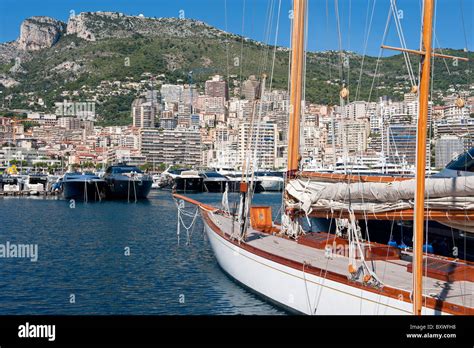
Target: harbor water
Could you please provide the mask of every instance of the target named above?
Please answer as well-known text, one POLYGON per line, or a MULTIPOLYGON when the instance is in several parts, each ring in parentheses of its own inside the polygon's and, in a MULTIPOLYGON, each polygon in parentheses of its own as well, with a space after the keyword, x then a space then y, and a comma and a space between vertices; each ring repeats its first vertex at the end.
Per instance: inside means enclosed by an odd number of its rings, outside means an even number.
MULTIPOLYGON (((222 272, 215 259, 199 218, 191 232, 188 246, 185 229, 181 228, 179 245, 177 235, 177 209, 169 191, 152 191, 148 199, 134 203, 123 201, 106 201, 94 203, 72 202, 56 197, 0 197, 0 245, 13 244, 37 245, 37 260, 6 256, 0 258, 0 314, 151 314, 201 315, 212 314, 283 314, 280 310, 265 302, 235 283, 222 272)), ((254 204, 264 203, 273 205, 274 215, 279 211, 282 193, 255 194, 254 204)), ((222 195, 204 193, 191 195, 195 199, 220 206, 222 195)), ((237 197, 233 195, 230 200, 232 206, 237 197)))

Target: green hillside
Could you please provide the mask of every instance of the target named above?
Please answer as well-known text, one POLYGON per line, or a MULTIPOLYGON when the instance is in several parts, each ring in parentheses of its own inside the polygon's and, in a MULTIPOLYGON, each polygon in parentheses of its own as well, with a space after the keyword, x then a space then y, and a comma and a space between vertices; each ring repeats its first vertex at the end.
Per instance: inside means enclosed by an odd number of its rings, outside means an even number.
MULTIPOLYGON (((29 108, 27 94, 42 98, 46 104, 46 110, 54 110, 54 102, 65 99, 60 93, 64 91, 81 91, 71 99, 82 100, 91 98, 102 81, 138 81, 148 79, 141 74, 150 73, 155 76, 163 74, 163 78, 157 78, 164 83, 188 82, 189 72, 193 70, 193 81, 202 90, 204 81, 214 74, 229 76, 238 81, 252 75, 270 74, 273 48, 248 40, 243 43, 239 37, 229 36, 227 45, 222 38, 207 37, 200 40, 193 38, 148 37, 138 34, 129 37, 107 38, 96 41, 87 41, 72 35, 63 36, 54 47, 31 53, 30 59, 22 64, 23 72, 8 74, 21 84, 10 88, 0 87, 3 97, 11 96, 11 100, 4 102, 7 108, 29 108), (58 69, 63 62, 74 62, 75 69, 58 69)), ((380 59, 378 74, 374 79, 377 58, 365 57, 358 100, 368 100, 372 84, 374 85, 370 99, 374 102, 379 96, 387 95, 400 100, 410 89, 405 64, 401 54, 380 59)), ((339 51, 307 54, 306 96, 309 102, 329 104, 337 103, 340 86, 341 67, 339 51)), ((130 103, 140 91, 128 90, 117 96, 103 95, 98 98, 97 111, 103 124, 129 124, 130 103)), ((437 59, 435 64, 433 90, 443 92, 454 85, 456 89, 468 89, 472 72, 472 62, 460 62, 456 67, 449 62, 449 73, 442 59, 437 59)), ((362 57, 354 53, 343 52, 350 64, 342 69, 344 78, 351 92, 351 99, 356 98, 362 57)), ((273 88, 288 88, 288 50, 279 49, 276 54, 273 88)), ((13 61, 0 66, 0 73, 6 73, 13 65, 13 61)), ((444 53, 465 56, 466 52, 444 49, 444 53)), ((418 70, 417 57, 412 57, 413 68, 416 74, 418 70)), ((45 108, 32 106, 41 110, 45 108)))

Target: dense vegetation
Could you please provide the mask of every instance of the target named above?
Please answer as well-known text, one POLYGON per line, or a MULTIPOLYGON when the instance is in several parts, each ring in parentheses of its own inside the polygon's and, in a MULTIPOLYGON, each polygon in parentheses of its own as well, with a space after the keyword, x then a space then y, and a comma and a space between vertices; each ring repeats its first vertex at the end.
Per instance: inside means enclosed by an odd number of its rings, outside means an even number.
MULTIPOLYGON (((78 91, 77 95, 66 99, 73 101, 84 101, 93 97, 102 80, 135 82, 148 79, 142 75, 148 72, 155 76, 164 83, 189 82, 191 70, 193 82, 202 90, 209 76, 217 73, 232 77, 230 82, 245 79, 250 75, 260 75, 271 71, 273 49, 251 41, 244 41, 244 45, 236 38, 229 39, 227 46, 217 39, 192 40, 155 37, 144 37, 137 34, 132 37, 106 39, 93 42, 85 41, 74 36, 64 36, 54 47, 34 53, 29 61, 23 62, 22 67, 26 72, 9 75, 22 84, 11 88, 0 88, 0 102, 8 109, 23 108, 45 110, 39 105, 29 105, 25 93, 32 92, 35 97, 43 99, 49 111, 54 110, 54 103, 65 99, 60 93, 64 91, 78 91), (75 69, 65 69, 55 68, 66 62, 75 62, 75 69), (12 96, 10 100, 4 99, 8 95, 12 96)), ((379 96, 387 95, 400 100, 410 89, 403 57, 399 55, 382 58, 376 71, 377 58, 365 57, 360 81, 362 56, 349 52, 342 52, 343 60, 350 62, 347 66, 342 66, 340 52, 311 53, 307 55, 306 95, 309 102, 328 104, 338 103, 338 93, 341 87, 341 77, 349 87, 351 94, 350 99, 368 100, 375 101, 379 96)), ((130 106, 132 101, 141 91, 128 90, 119 95, 112 95, 113 89, 98 97, 96 110, 103 125, 130 124, 130 106)), ((453 85, 455 90, 467 89, 472 75, 472 63, 459 62, 457 66, 449 65, 449 73, 443 60, 436 59, 433 84, 434 91, 444 92, 453 85)), ((288 50, 276 50, 275 67, 272 88, 288 88, 288 50)), ((445 49, 443 53, 465 56, 469 53, 445 49)), ((0 65, 0 72, 7 72, 14 62, 0 65)), ((412 58, 413 71, 418 72, 418 63, 412 58)), ((234 86, 230 84, 231 92, 234 86)))

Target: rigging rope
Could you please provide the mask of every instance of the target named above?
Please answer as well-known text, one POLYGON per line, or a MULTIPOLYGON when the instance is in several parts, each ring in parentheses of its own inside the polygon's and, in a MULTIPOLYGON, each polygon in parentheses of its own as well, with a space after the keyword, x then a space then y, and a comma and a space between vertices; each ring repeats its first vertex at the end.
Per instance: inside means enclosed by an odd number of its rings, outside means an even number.
POLYGON ((272 92, 273 79, 274 75, 274 71, 276 56, 277 45, 279 32, 280 15, 281 11, 281 0, 279 0, 278 9, 277 21, 276 25, 274 43, 273 57, 271 71, 270 79, 269 92, 272 92))
POLYGON ((339 54, 339 70, 340 80, 341 84, 344 83, 344 79, 343 58, 344 60, 342 49, 342 37, 340 25, 339 8, 338 4, 338 0, 334 0, 335 12, 338 38, 339 54))
POLYGON ((356 90, 355 101, 359 100, 361 83, 363 71, 364 64, 367 50, 372 24, 375 11, 375 7, 377 0, 373 1, 371 16, 370 17, 370 21, 368 24, 369 7, 371 6, 367 6, 366 21, 365 36, 364 47, 361 64, 358 83, 356 90))
POLYGON ((190 229, 194 230, 195 223, 199 212, 199 208, 198 206, 193 214, 185 210, 185 202, 181 199, 178 204, 175 198, 175 203, 178 211, 177 224, 177 232, 178 246, 180 242, 181 226, 183 226, 186 231, 186 236, 187 240, 186 245, 189 245, 191 241, 192 230, 190 234, 190 229), (188 226, 183 219, 183 215, 184 216, 192 218, 192 219, 188 226))
POLYGON ((102 197, 101 197, 97 182, 98 181, 95 181, 95 185, 97 193, 97 194, 100 202, 102 199, 102 197))
POLYGON ((226 60, 227 76, 227 80, 228 84, 230 82, 229 63, 229 39, 228 26, 227 7, 227 0, 224 0, 224 12, 225 22, 226 42, 226 60))
POLYGON ((240 90, 240 96, 242 96, 242 88, 243 68, 243 57, 244 39, 245 39, 244 35, 245 31, 244 32, 245 26, 245 16, 246 0, 243 0, 242 20, 241 31, 242 31, 241 36, 242 34, 241 43, 241 48, 239 65, 240 69, 240 74, 239 72, 240 78, 239 86, 240 90))
MULTIPOLYGON (((368 102, 370 102, 377 74, 383 51, 383 47, 379 49, 379 54, 377 59, 376 64, 374 75, 369 93, 368 100, 368 102)), ((392 7, 390 7, 385 27, 382 39, 382 44, 384 44, 388 31, 390 25, 391 17, 392 7)))
MULTIPOLYGON (((401 47, 404 49, 408 48, 407 47, 399 15, 398 14, 398 9, 396 4, 396 0, 391 0, 392 13, 394 17, 394 20, 398 36, 399 36, 401 47)), ((413 69, 411 63, 410 58, 408 53, 404 51, 405 52, 402 52, 412 86, 418 85, 417 84, 414 75, 413 69)))
POLYGON ((87 187, 87 180, 85 180, 84 183, 84 202, 86 203, 88 202, 87 187))

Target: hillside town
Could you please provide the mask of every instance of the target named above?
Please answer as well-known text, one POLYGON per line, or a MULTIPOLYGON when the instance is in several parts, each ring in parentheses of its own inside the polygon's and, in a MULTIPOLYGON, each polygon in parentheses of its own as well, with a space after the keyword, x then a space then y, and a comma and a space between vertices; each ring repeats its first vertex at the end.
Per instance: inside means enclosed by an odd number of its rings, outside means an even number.
MULTIPOLYGON (((64 346, 70 334, 72 343, 164 341, 171 332, 174 340, 227 342, 202 327, 233 327, 245 317, 264 318, 258 328, 272 333, 258 336, 261 342, 289 342, 294 347, 304 340, 330 342, 329 346, 354 341, 355 335, 341 335, 341 328, 358 329, 371 342, 449 343, 449 347, 472 342, 474 290, 474 101, 472 21, 474 1, 304 0, 109 1, 6 0, 0 15, 0 263, 0 323, 0 345, 56 341, 64 346), (312 318, 307 330, 296 321, 306 315, 312 318), (283 318, 290 314, 296 330, 283 318), (380 318, 395 318, 393 324, 380 318)), ((248 342, 251 329, 233 336, 248 342)))
MULTIPOLYGON (((152 87, 144 91, 131 105, 131 125, 98 127, 94 100, 79 102, 67 101, 74 96, 65 92, 63 102, 55 104, 55 113, 47 113, 23 110, 23 118, 19 114, 0 118, 0 167, 4 169, 11 165, 51 172, 72 168, 102 168, 113 163, 129 163, 156 172, 170 165, 191 168, 240 168, 249 148, 255 149, 258 169, 284 169, 286 165, 287 132, 289 108, 289 96, 287 91, 267 88, 259 77, 250 76, 239 84, 234 80, 231 87, 223 76, 215 75, 207 79, 201 92, 193 83, 165 84, 150 77, 141 84, 152 87)), ((381 97, 376 101, 368 102, 343 99, 340 105, 327 106, 305 103, 302 132, 302 165, 313 168, 330 168, 342 162, 346 164, 373 166, 391 163, 410 168, 415 163, 416 121, 418 109, 417 93, 404 93, 403 101, 394 101, 388 96, 381 97)), ((428 151, 431 168, 442 168, 454 157, 474 145, 474 100, 472 84, 469 91, 449 90, 443 98, 444 105, 430 105, 430 122, 428 151)), ((119 94, 124 83, 103 81, 102 86, 114 86, 119 94)), ((132 86, 137 90, 143 89, 139 82, 132 86)))

